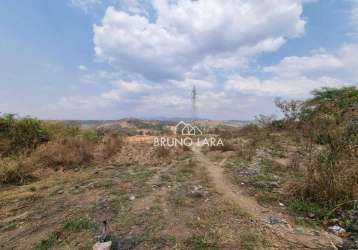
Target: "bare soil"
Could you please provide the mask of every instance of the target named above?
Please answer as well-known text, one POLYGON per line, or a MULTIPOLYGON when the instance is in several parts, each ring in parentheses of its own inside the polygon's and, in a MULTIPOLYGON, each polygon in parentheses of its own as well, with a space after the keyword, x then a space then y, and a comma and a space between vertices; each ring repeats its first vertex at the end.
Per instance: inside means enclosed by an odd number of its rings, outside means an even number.
POLYGON ((276 211, 271 208, 263 207, 257 203, 255 199, 249 196, 242 190, 231 184, 229 179, 225 175, 222 167, 226 160, 225 158, 219 163, 212 162, 208 157, 201 152, 201 148, 196 145, 193 149, 195 161, 197 161, 205 167, 217 191, 229 201, 237 204, 263 227, 270 227, 273 234, 277 235, 282 242, 286 242, 288 248, 293 247, 297 247, 297 249, 335 249, 333 242, 338 238, 323 230, 319 230, 306 227, 303 229, 298 230, 294 224, 294 219, 287 215, 276 211), (278 221, 276 223, 270 224, 272 220, 278 221))

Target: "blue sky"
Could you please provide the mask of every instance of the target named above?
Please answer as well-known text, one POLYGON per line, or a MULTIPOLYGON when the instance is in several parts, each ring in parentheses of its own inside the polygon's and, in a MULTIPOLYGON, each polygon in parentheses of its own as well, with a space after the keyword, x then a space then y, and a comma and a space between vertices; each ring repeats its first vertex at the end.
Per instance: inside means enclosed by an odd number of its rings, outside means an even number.
POLYGON ((146 118, 162 116, 174 117, 190 115, 190 90, 194 84, 198 90, 198 109, 200 117, 216 119, 251 119, 256 115, 277 113, 272 101, 276 96, 289 99, 308 98, 311 90, 324 86, 357 85, 358 49, 358 2, 354 0, 275 0, 267 1, 230 0, 226 1, 212 0, 203 1, 177 0, 61 0, 57 1, 37 0, 12 1, 4 0, 0 5, 0 112, 31 116, 47 119, 114 119, 126 117, 142 117, 146 118))

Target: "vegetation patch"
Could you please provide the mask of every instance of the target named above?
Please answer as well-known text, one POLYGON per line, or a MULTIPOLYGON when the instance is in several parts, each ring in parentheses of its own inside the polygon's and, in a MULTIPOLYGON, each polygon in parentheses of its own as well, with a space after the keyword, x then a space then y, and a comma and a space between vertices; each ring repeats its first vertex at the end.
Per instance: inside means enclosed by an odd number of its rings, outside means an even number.
POLYGON ((314 217, 318 219, 323 219, 328 215, 329 211, 330 210, 323 207, 316 203, 300 199, 294 199, 289 202, 288 205, 289 210, 301 216, 309 217, 313 218, 314 217))
POLYGON ((216 250, 220 249, 219 246, 219 244, 211 239, 208 239, 206 236, 202 235, 193 235, 193 236, 189 238, 185 241, 185 245, 190 248, 196 250, 216 250))
POLYGON ((63 224, 63 229, 66 230, 75 231, 79 231, 89 229, 94 226, 93 225, 91 221, 88 217, 77 217, 79 218, 74 218, 66 220, 63 224))
POLYGON ((60 233, 58 232, 51 232, 50 234, 49 232, 47 239, 41 240, 36 243, 33 248, 33 250, 45 250, 52 249, 52 248, 56 243, 58 240, 60 236, 60 233))
POLYGON ((239 239, 240 237, 240 243, 241 249, 246 250, 250 250, 265 249, 263 248, 264 244, 263 236, 250 230, 247 231, 244 231, 240 232, 239 239))
POLYGON ((17 227, 16 223, 11 223, 0 227, 0 232, 3 232, 10 231, 16 228, 17 227))

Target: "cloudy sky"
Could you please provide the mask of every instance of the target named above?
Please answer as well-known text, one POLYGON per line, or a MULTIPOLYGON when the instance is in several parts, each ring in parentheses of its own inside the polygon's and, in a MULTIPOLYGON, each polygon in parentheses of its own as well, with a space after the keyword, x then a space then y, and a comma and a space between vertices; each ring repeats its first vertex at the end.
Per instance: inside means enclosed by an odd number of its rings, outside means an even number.
POLYGON ((47 119, 114 119, 126 117, 188 117, 191 113, 190 94, 193 84, 198 88, 198 115, 203 118, 220 119, 252 119, 255 115, 278 113, 272 102, 275 96, 290 99, 308 98, 311 90, 324 86, 358 85, 358 1, 354 0, 156 0, 25 0, 21 1, 3 0, 0 5, 0 112, 31 116, 47 119))

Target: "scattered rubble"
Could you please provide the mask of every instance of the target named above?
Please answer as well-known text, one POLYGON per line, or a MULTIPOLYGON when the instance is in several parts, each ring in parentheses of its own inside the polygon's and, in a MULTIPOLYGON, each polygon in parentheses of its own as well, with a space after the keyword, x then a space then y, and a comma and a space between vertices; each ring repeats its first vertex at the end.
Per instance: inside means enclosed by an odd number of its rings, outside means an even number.
POLYGON ((329 230, 337 235, 340 235, 346 232, 347 231, 343 228, 337 225, 332 226, 328 227, 329 230))
POLYGON ((271 217, 271 216, 265 221, 269 224, 272 225, 281 224, 282 222, 279 218, 271 217))
POLYGON ((194 185, 192 190, 190 190, 189 195, 193 198, 199 198, 206 197, 208 192, 204 190, 202 186, 200 185, 194 185))
POLYGON ((102 242, 104 243, 97 242, 93 247, 93 250, 110 250, 112 246, 112 242, 110 241, 106 242, 102 242))
POLYGON ((273 181, 269 183, 270 187, 275 188, 280 188, 280 184, 279 181, 273 181))

